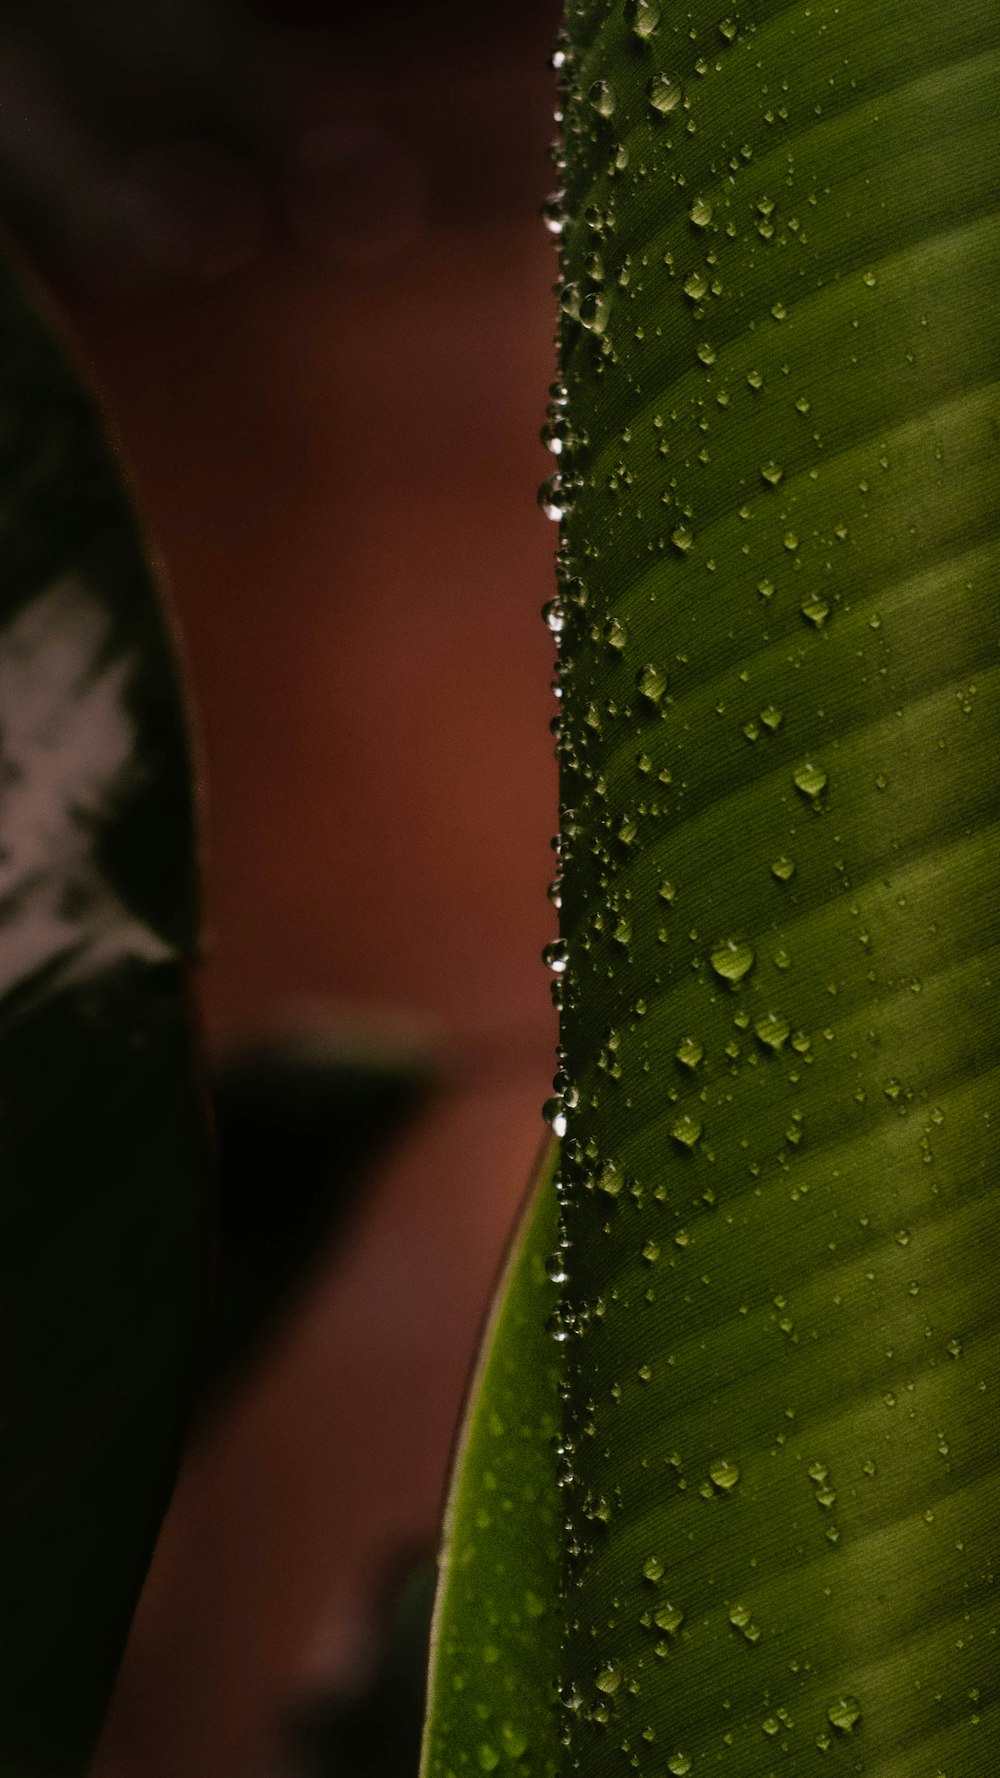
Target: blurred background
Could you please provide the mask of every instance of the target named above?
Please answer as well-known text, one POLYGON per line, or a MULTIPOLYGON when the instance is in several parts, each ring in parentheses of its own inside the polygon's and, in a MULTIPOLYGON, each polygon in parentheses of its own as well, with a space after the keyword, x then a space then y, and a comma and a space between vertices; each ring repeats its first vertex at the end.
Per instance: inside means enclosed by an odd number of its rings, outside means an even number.
POLYGON ((553 369, 552 247, 536 216, 552 183, 554 0, 511 0, 501 9, 436 0, 379 0, 370 7, 264 0, 38 0, 0 7, 0 213, 8 235, 45 282, 122 444, 169 586, 193 703, 205 798, 207 933, 200 991, 220 1124, 224 1208, 219 1321, 190 1449, 135 1624, 94 1778, 319 1778, 413 1771, 428 1579, 453 1430, 488 1291, 544 1130, 539 1113, 554 1069, 555 1021, 538 953, 555 928, 546 893, 557 814, 549 721, 552 648, 537 613, 550 592, 554 534, 533 497, 552 464, 537 439, 553 369))

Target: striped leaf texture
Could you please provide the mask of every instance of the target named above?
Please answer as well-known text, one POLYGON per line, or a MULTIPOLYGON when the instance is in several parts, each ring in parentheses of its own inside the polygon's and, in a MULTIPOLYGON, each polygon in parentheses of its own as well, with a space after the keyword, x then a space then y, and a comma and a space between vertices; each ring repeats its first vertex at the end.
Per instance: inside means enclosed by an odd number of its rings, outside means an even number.
POLYGON ((559 465, 545 502, 562 519, 559 593, 549 618, 561 641, 561 938, 550 953, 563 1002, 564 1507, 563 1771, 589 1778, 829 1778, 987 1778, 1000 1734, 996 1587, 1000 1277, 997 1261, 998 968, 998 567, 1000 67, 995 0, 824 0, 721 4, 570 0, 560 52, 566 190, 548 212, 561 243, 562 379, 550 416, 559 465))

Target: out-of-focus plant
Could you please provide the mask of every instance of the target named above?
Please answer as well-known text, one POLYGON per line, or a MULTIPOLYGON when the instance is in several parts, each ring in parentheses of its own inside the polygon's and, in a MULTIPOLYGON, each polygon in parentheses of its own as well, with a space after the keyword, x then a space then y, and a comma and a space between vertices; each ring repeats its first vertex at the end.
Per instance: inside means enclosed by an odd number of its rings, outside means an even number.
POLYGON ((208 1299, 213 1196, 206 1120, 194 1057, 186 976, 198 930, 189 762, 171 647, 131 507, 93 404, 6 271, 0 284, 0 1151, 0 1575, 0 1770, 11 1778, 68 1778, 86 1769, 171 1481, 208 1299))

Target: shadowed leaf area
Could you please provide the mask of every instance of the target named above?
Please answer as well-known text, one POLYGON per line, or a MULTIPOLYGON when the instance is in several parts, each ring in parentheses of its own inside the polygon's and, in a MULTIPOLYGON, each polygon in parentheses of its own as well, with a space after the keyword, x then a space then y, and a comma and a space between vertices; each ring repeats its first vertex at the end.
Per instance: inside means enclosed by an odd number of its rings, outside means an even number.
POLYGON ((555 1778, 559 1763, 555 1710, 555 1674, 558 1655, 560 1556, 554 1446, 559 1423, 557 1346, 548 1327, 557 1292, 550 1261, 557 1244, 557 1209, 551 1153, 543 1162, 512 1245, 469 1396, 447 1511, 433 1626, 427 1715, 421 1769, 427 1778, 443 1778, 464 1769, 489 1773, 499 1768, 533 1778, 555 1778))
POLYGON ((188 754, 171 653, 136 524, 93 406, 6 271, 0 274, 0 1061, 0 1343, 0 1769, 19 1778, 70 1778, 86 1769, 175 1466, 208 1289, 212 1197, 204 1109, 195 1081, 185 974, 197 920, 188 754))

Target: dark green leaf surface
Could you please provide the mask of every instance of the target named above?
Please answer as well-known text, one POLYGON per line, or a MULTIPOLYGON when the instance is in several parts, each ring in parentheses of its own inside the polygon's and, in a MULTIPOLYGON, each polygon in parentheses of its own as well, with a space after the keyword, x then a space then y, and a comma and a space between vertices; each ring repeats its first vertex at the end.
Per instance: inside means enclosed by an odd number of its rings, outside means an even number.
POLYGON ((564 1683, 567 1772, 753 1778, 865 1772, 872 1778, 987 1778, 1000 1734, 997 1593, 1000 1337, 995 1121, 1000 1077, 998 894, 1000 346, 995 310, 1000 264, 1000 53, 994 0, 898 6, 886 0, 711 6, 570 0, 564 73, 565 145, 562 455, 562 684, 564 1043, 573 1092, 565 1144, 570 1506, 564 1683))
POLYGON ((560 1630, 559 1589, 561 1560, 554 1441, 558 1425, 557 1348, 547 1324, 558 1293, 545 1268, 557 1245, 557 1210, 551 1158, 532 1193, 500 1285, 477 1376, 473 1381, 448 1507, 433 1630, 428 1719, 422 1761, 423 1778, 455 1778, 497 1770, 514 1778, 554 1778, 559 1766, 555 1690, 560 1630))
POLYGON ((85 1771, 172 1478, 208 1282, 210 1220, 205 1116, 194 1078, 185 971, 196 919, 189 760, 171 653, 140 535, 92 403, 5 272, 0 283, 0 758, 0 1343, 0 1771, 12 1778, 67 1778, 85 1771))

